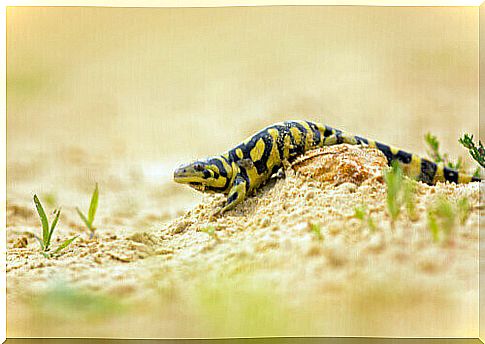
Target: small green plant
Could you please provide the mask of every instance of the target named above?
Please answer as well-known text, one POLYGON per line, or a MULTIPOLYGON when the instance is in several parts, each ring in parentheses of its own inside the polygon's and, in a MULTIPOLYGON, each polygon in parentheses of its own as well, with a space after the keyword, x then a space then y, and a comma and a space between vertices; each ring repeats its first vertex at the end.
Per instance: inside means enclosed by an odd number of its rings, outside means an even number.
MULTIPOLYGON (((468 134, 464 134, 464 136, 458 140, 460 144, 462 144, 469 152, 473 159, 479 163, 482 168, 485 168, 485 149, 480 140, 479 140, 478 144, 478 148, 473 141, 473 135, 468 134)), ((478 169, 478 174, 476 170, 474 175, 480 174, 478 169)))
POLYGON ((115 296, 91 292, 91 291, 71 286, 62 281, 50 281, 50 285, 45 292, 37 293, 29 300, 34 308, 39 314, 53 321, 57 319, 66 319, 79 321, 79 319, 85 319, 90 321, 105 318, 123 312, 128 309, 128 305, 121 303, 115 296))
POLYGON ((436 136, 435 136, 428 132, 428 133, 425 134, 425 141, 428 146, 429 146, 428 151, 428 155, 436 162, 443 162, 444 160, 439 150, 440 144, 436 136))
POLYGON ((354 212, 354 217, 362 221, 362 222, 366 222, 367 225, 371 231, 372 232, 376 231, 377 227, 375 223, 367 209, 366 205, 362 205, 362 206, 354 208, 355 214, 354 212))
POLYGON ((40 245, 43 255, 47 258, 53 257, 61 252, 65 248, 75 240, 77 236, 67 240, 60 244, 54 251, 50 251, 51 247, 51 239, 59 219, 61 212, 60 208, 54 210, 54 219, 51 225, 49 227, 49 221, 40 201, 36 195, 34 195, 33 199, 42 224, 42 239, 35 235, 34 236, 38 241, 40 245))
POLYGON ((428 146, 428 154, 433 161, 437 163, 443 162, 448 168, 458 170, 464 172, 465 166, 464 162, 462 157, 459 157, 456 162, 451 162, 447 153, 441 154, 439 149, 440 147, 440 143, 436 136, 435 136, 430 133, 425 134, 425 141, 428 146))
POLYGON ((387 195, 386 200, 388 213, 391 218, 391 226, 393 227, 401 211, 402 199, 402 195, 403 173, 402 169, 397 162, 393 162, 390 169, 384 173, 384 178, 387 188, 387 195))
POLYGON ((206 227, 201 229, 201 231, 207 234, 213 239, 217 241, 219 241, 219 236, 218 238, 217 234, 215 230, 215 227, 211 225, 210 225, 206 227))
POLYGON ((188 292, 190 304, 193 304, 208 336, 215 337, 240 336, 266 336, 270 333, 284 333, 289 328, 295 328, 306 331, 305 323, 301 317, 295 315, 286 299, 281 297, 282 293, 265 279, 252 276, 247 272, 241 272, 228 278, 207 274, 193 283, 192 289, 188 292))
POLYGON ((84 215, 78 207, 76 207, 76 210, 79 215, 89 230, 90 232, 90 239, 94 238, 96 227, 93 226, 94 218, 95 220, 95 215, 97 210, 98 204, 99 192, 98 185, 96 182, 95 188, 93 192, 87 217, 84 215))
POLYGON ((310 229, 312 233, 314 233, 318 240, 320 240, 320 241, 324 239, 322 232, 321 234, 321 229, 320 225, 313 223, 310 224, 310 229))
POLYGON ((437 220, 437 218, 435 212, 431 210, 428 210, 427 215, 428 224, 428 228, 431 233, 434 242, 438 242, 439 240, 439 226, 437 220))
POLYGON ((471 206, 467 198, 463 197, 457 201, 457 214, 461 225, 464 225, 469 217, 469 216, 471 212, 471 206))
POLYGON ((451 235, 456 227, 456 210, 454 206, 450 201, 443 197, 441 197, 430 207, 429 207, 427 212, 428 218, 428 228, 432 235, 434 241, 437 242, 441 240, 449 240, 451 235), (441 231, 444 235, 444 238, 440 238, 441 231))
MULTIPOLYGON (((437 163, 443 162, 445 166, 459 171, 463 173, 467 173, 467 169, 466 163, 462 157, 458 157, 457 161, 454 163, 450 160, 448 154, 441 154, 439 150, 440 144, 436 136, 429 133, 425 134, 425 141, 428 146, 428 155, 437 163)), ((468 134, 464 134, 464 136, 457 141, 470 151, 469 152, 473 159, 479 163, 481 167, 485 167, 485 149, 480 140, 478 143, 478 148, 473 141, 473 135, 468 134)), ((480 167, 477 167, 473 173, 473 177, 480 177, 480 167)))
POLYGON ((415 194, 413 181, 404 177, 403 171, 398 162, 393 161, 390 168, 384 174, 384 178, 387 188, 387 195, 386 200, 388 213, 391 219, 391 226, 394 228, 396 221, 401 213, 402 207, 405 206, 407 211, 408 217, 412 220, 416 219, 418 216, 415 209, 415 194))
POLYGON ((416 221, 419 219, 419 215, 416 209, 416 181, 409 179, 405 179, 403 186, 404 190, 403 191, 403 200, 406 210, 408 217, 411 221, 416 221))

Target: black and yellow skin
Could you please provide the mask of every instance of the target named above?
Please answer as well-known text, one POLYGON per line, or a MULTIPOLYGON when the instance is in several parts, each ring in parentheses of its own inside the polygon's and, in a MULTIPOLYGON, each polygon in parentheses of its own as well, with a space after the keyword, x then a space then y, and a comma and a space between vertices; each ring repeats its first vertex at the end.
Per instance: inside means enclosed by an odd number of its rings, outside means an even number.
POLYGON ((221 213, 230 210, 243 201, 245 197, 265 183, 282 168, 285 162, 290 162, 307 151, 320 147, 344 143, 354 145, 359 144, 377 148, 386 156, 389 166, 394 160, 400 163, 405 174, 428 184, 433 184, 439 181, 448 181, 456 183, 465 183, 481 180, 473 177, 425 159, 418 156, 378 142, 349 134, 322 124, 300 120, 294 120, 274 124, 263 129, 247 139, 234 148, 221 155, 194 162, 180 167, 174 173, 174 180, 179 183, 185 183, 197 190, 204 192, 224 193, 228 195, 226 205, 222 208, 221 213))

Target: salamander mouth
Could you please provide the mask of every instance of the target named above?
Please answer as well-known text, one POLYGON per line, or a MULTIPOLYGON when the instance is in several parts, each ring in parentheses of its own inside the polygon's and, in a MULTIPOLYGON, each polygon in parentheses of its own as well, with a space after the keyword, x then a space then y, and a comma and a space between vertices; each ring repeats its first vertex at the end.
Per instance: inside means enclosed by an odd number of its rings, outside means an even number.
POLYGON ((203 183, 195 182, 191 182, 187 184, 189 185, 189 186, 199 191, 205 191, 205 185, 201 184, 203 183))

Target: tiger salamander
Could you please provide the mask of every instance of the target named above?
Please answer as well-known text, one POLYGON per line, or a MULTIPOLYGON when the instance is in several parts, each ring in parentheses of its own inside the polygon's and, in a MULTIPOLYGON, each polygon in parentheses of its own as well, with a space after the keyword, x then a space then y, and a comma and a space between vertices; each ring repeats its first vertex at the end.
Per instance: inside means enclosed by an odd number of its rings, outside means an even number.
POLYGON ((286 162, 291 162, 308 151, 320 147, 344 143, 354 145, 359 144, 377 148, 386 156, 389 165, 396 160, 402 167, 406 175, 428 184, 433 184, 439 181, 447 181, 457 183, 480 182, 480 178, 470 176, 449 168, 442 163, 436 163, 388 145, 358 136, 355 136, 322 124, 303 120, 292 120, 270 125, 245 140, 234 148, 222 154, 186 164, 176 169, 174 173, 174 182, 187 184, 198 191, 228 194, 227 202, 220 212, 223 213, 232 209, 244 200, 246 196, 250 194, 269 180, 271 176, 278 172, 286 162))

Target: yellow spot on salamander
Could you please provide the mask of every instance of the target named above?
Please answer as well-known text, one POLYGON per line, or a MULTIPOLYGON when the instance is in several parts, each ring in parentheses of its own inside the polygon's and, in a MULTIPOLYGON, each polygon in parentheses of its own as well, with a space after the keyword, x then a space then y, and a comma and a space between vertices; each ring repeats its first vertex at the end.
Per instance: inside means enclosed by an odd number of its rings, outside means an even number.
POLYGON ((437 169, 435 175, 433 179, 433 183, 435 183, 439 181, 445 181, 444 174, 444 164, 442 163, 438 163, 437 165, 437 169))
POLYGON ((300 144, 301 142, 301 132, 296 127, 292 127, 291 129, 290 127, 290 131, 295 140, 295 144, 300 144))
POLYGON ((242 151, 239 147, 237 150, 236 148, 236 155, 241 159, 243 159, 243 155, 244 156, 242 151))
POLYGON ((250 152, 250 156, 253 162, 255 162, 261 160, 262 157, 264 152, 265 146, 264 140, 260 138, 256 143, 254 147, 250 152))
POLYGON ((291 141, 289 136, 285 136, 284 140, 283 155, 285 155, 281 158, 286 159, 290 158, 289 157, 289 151, 292 147, 291 141))
POLYGON ((419 177, 421 173, 421 158, 420 158, 414 154, 412 154, 411 162, 408 164, 404 165, 403 170, 404 168, 405 173, 411 178, 415 179, 419 177))
POLYGON ((225 170, 226 170, 226 172, 230 170, 231 168, 232 167, 228 164, 227 160, 226 160, 222 158, 219 158, 221 159, 217 159, 221 161, 223 165, 225 170))
POLYGON ((257 172, 256 168, 254 167, 249 167, 251 168, 246 168, 247 175, 249 179, 250 183, 250 191, 255 189, 259 187, 265 180, 264 176, 260 176, 257 172))
POLYGON ((311 149, 309 148, 313 146, 313 139, 314 141, 313 135, 314 137, 313 132, 309 125, 305 121, 301 121, 299 122, 307 131, 305 143, 305 151, 311 149))
POLYGON ((272 129, 268 129, 268 133, 270 134, 273 139, 273 142, 277 142, 276 141, 279 135, 278 130, 277 130, 273 128, 272 129))
POLYGON ((275 129, 269 129, 268 132, 271 135, 273 144, 272 149, 270 153, 270 156, 266 162, 266 165, 268 169, 268 173, 272 173, 271 172, 274 166, 279 165, 280 165, 281 162, 277 145, 278 136, 278 131, 275 129))
POLYGON ((222 176, 217 177, 219 178, 208 178, 210 179, 214 182, 211 183, 211 186, 218 187, 224 187, 226 183, 227 178, 222 176))
POLYGON ((472 177, 471 175, 467 175, 463 173, 459 173, 458 176, 458 182, 461 183, 468 183, 472 181, 472 177))
POLYGON ((391 146, 389 146, 390 149, 393 155, 397 155, 399 151, 399 149, 395 147, 391 146))

